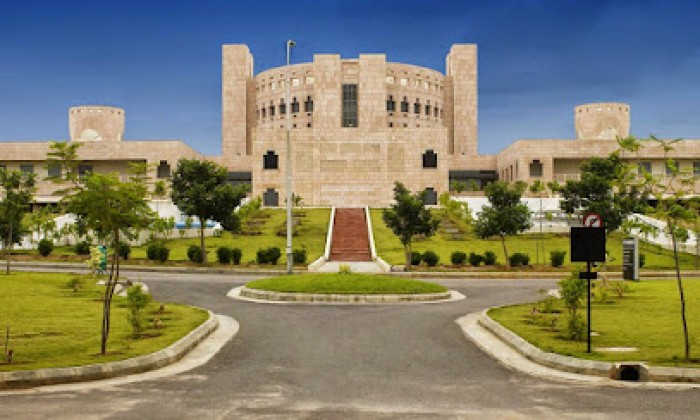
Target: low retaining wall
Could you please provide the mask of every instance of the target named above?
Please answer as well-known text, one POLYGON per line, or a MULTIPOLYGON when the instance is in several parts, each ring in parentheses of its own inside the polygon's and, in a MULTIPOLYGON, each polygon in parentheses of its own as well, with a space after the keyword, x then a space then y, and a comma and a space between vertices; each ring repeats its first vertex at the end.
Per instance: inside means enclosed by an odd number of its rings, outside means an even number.
POLYGON ((0 372, 0 389, 27 388, 37 386, 89 381, 109 378, 144 372, 160 368, 178 361, 216 329, 218 325, 217 317, 209 310, 209 318, 203 323, 184 337, 166 348, 156 352, 120 361, 81 366, 20 371, 0 372))

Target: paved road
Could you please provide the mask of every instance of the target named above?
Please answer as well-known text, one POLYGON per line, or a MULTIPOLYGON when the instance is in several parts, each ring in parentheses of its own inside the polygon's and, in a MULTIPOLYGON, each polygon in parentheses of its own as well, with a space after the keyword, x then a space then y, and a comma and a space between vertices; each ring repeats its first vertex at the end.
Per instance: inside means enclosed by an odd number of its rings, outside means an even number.
POLYGON ((449 303, 400 306, 311 306, 258 304, 233 300, 225 296, 228 290, 250 278, 215 275, 171 275, 144 273, 142 277, 157 298, 190 303, 236 318, 241 324, 240 333, 205 366, 169 378, 79 392, 67 391, 0 395, 0 418, 108 418, 120 419, 225 418, 437 418, 467 417, 490 418, 697 418, 700 414, 700 390, 670 391, 600 387, 544 381, 507 370, 485 355, 464 337, 454 320, 462 315, 494 305, 535 299, 540 288, 553 286, 554 281, 518 280, 446 280, 440 282, 467 295, 467 300, 449 303))

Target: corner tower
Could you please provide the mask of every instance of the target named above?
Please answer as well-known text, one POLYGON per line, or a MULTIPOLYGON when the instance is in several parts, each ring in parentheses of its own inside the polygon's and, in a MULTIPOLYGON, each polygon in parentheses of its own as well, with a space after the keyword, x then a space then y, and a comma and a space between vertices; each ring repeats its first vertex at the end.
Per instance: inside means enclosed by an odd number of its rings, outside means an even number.
POLYGON ((590 139, 613 140, 618 136, 623 137, 628 137, 630 130, 630 109, 629 104, 613 102, 606 102, 604 103, 591 103, 580 105, 575 108, 575 127, 577 139, 590 139))
POLYGON ((449 137, 449 153, 458 155, 477 156, 478 135, 477 108, 478 104, 477 57, 477 46, 473 44, 454 44, 446 58, 446 81, 445 85, 446 113, 445 123, 451 130, 449 137))
POLYGON ((222 147, 223 163, 230 168, 244 156, 251 154, 251 133, 252 127, 255 123, 255 113, 253 71, 254 67, 253 58, 247 46, 242 44, 235 45, 223 45, 222 50, 222 147))

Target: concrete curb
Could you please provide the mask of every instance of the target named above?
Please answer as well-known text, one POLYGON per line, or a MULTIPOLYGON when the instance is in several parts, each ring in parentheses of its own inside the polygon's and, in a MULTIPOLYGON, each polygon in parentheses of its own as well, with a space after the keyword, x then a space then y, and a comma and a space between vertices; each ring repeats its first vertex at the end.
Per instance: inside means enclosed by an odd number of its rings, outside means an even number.
POLYGON ((449 291, 440 293, 422 294, 387 294, 383 295, 361 294, 321 294, 289 293, 275 292, 253 289, 242 286, 234 289, 228 293, 229 297, 240 298, 248 300, 276 303, 314 303, 337 304, 392 304, 425 303, 442 302, 456 300, 465 297, 458 293, 449 291))
POLYGON ((89 381, 110 378, 149 371, 171 364, 179 360, 204 339, 217 329, 218 323, 217 317, 209 310, 209 318, 203 323, 181 339, 166 348, 156 352, 121 361, 73 367, 56 368, 22 371, 0 372, 0 389, 26 388, 47 385, 89 381))
POLYGON ((529 360, 544 366, 562 371, 608 378, 619 379, 623 369, 630 368, 634 369, 638 372, 640 381, 647 382, 696 383, 700 383, 700 369, 650 366, 638 361, 620 362, 613 363, 581 359, 542 351, 519 336, 492 319, 487 314, 488 309, 480 314, 477 321, 479 325, 487 330, 500 340, 529 360))
MULTIPOLYGON (((230 274, 245 274, 276 275, 287 273, 284 269, 229 269, 210 267, 189 267, 133 265, 120 265, 120 272, 151 272, 174 273, 197 273, 230 274)), ((88 272, 87 265, 80 263, 37 262, 31 261, 12 261, 12 267, 21 269, 32 268, 41 268, 73 270, 88 272)), ((307 272, 299 268, 295 268, 300 272, 307 272)))

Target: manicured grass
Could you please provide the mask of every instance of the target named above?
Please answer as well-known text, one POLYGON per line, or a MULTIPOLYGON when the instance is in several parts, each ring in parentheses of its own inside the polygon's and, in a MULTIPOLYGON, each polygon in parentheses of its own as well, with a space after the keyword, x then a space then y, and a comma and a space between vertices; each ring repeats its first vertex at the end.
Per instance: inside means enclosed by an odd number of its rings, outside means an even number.
POLYGON ((317 273, 288 276, 281 276, 253 281, 245 285, 249 288, 279 292, 315 293, 330 294, 407 294, 438 293, 448 290, 440 285, 414 280, 403 279, 389 276, 352 273, 345 274, 329 273, 317 273))
POLYGON ((83 282, 83 288, 76 293, 66 285, 74 274, 38 273, 14 273, 0 276, 0 348, 5 347, 6 327, 10 326, 9 348, 14 350, 13 364, 9 365, 0 356, 0 371, 21 370, 82 365, 120 360, 157 351, 175 342, 207 319, 207 311, 173 303, 164 304, 164 313, 158 313, 160 303, 151 302, 144 310, 148 327, 144 332, 144 338, 133 339, 128 324, 124 298, 115 296, 112 305, 112 322, 106 357, 99 355, 102 312, 102 303, 100 298, 104 288, 95 284, 97 280, 88 276, 83 282), (153 321, 159 317, 162 323, 161 328, 153 329, 153 321))
MULTIPOLYGON (((591 354, 586 353, 586 342, 568 341, 561 337, 566 327, 567 316, 563 307, 556 305, 563 312, 552 314, 546 313, 532 314, 533 308, 544 309, 544 304, 535 303, 497 308, 488 311, 491 317, 542 350, 582 358, 609 361, 639 360, 656 365, 677 365, 682 363, 684 356, 683 337, 678 290, 675 280, 655 280, 636 283, 625 282, 630 289, 621 299, 610 290, 606 304, 600 301, 600 290, 591 306, 592 330, 600 335, 592 337, 592 347, 634 347, 640 350, 630 353, 615 353, 595 351, 591 354), (555 328, 551 327, 552 319, 556 319, 555 328)), ((693 366, 700 367, 700 279, 688 279, 684 281, 691 346, 691 354, 694 358, 693 366)), ((580 313, 585 321, 585 302, 580 313)))
MULTIPOLYGON (((422 253, 428 250, 436 252, 440 258, 440 264, 449 265, 452 252, 459 251, 467 253, 473 252, 483 255, 487 250, 495 253, 498 259, 497 264, 506 265, 500 238, 479 239, 470 230, 465 241, 449 241, 439 233, 429 238, 413 242, 412 246, 413 250, 422 253)), ((401 265, 405 263, 403 248, 399 240, 383 222, 381 209, 370 209, 376 249, 379 256, 390 264, 401 265)), ((540 255, 541 264, 537 267, 545 268, 549 266, 549 256, 551 251, 557 250, 566 251, 565 264, 562 269, 567 271, 574 267, 569 261, 570 243, 568 234, 552 234, 544 233, 542 241, 544 248, 544 255, 540 255)), ((673 256, 672 252, 650 244, 640 241, 640 252, 646 254, 646 263, 643 269, 670 269, 674 267, 673 256)), ((527 253, 530 257, 530 265, 536 265, 536 248, 539 234, 524 234, 507 238, 506 243, 510 255, 516 252, 527 253)), ((607 244, 612 260, 608 265, 609 269, 620 269, 622 261, 622 233, 614 232, 609 236, 607 244)), ((681 269, 695 269, 695 256, 688 254, 681 254, 681 269)))
MULTIPOLYGON (((264 225, 260 226, 261 235, 249 236, 225 232, 219 237, 206 237, 205 242, 208 253, 208 262, 218 266, 216 259, 216 251, 218 247, 224 246, 241 249, 242 253, 241 265, 254 265, 257 252, 260 248, 277 247, 282 251, 282 256, 278 262, 280 266, 286 265, 286 256, 284 252, 286 244, 286 236, 277 236, 277 230, 285 223, 286 213, 284 209, 266 209, 260 211, 270 216, 264 220, 264 225)), ((330 215, 330 208, 316 208, 314 209, 304 209, 305 217, 301 218, 301 222, 293 239, 293 249, 307 248, 307 264, 312 262, 323 254, 330 215)), ((187 261, 187 250, 190 245, 199 245, 199 238, 188 238, 186 239, 174 239, 165 241, 170 248, 169 262, 182 262, 187 261)), ((131 259, 126 264, 146 260, 146 246, 132 247, 131 259)), ((57 247, 52 254, 58 256, 75 256, 72 247, 57 247)), ((42 259, 35 250, 31 252, 34 259, 42 259)), ((88 259, 87 256, 73 258, 80 261, 88 259)))

